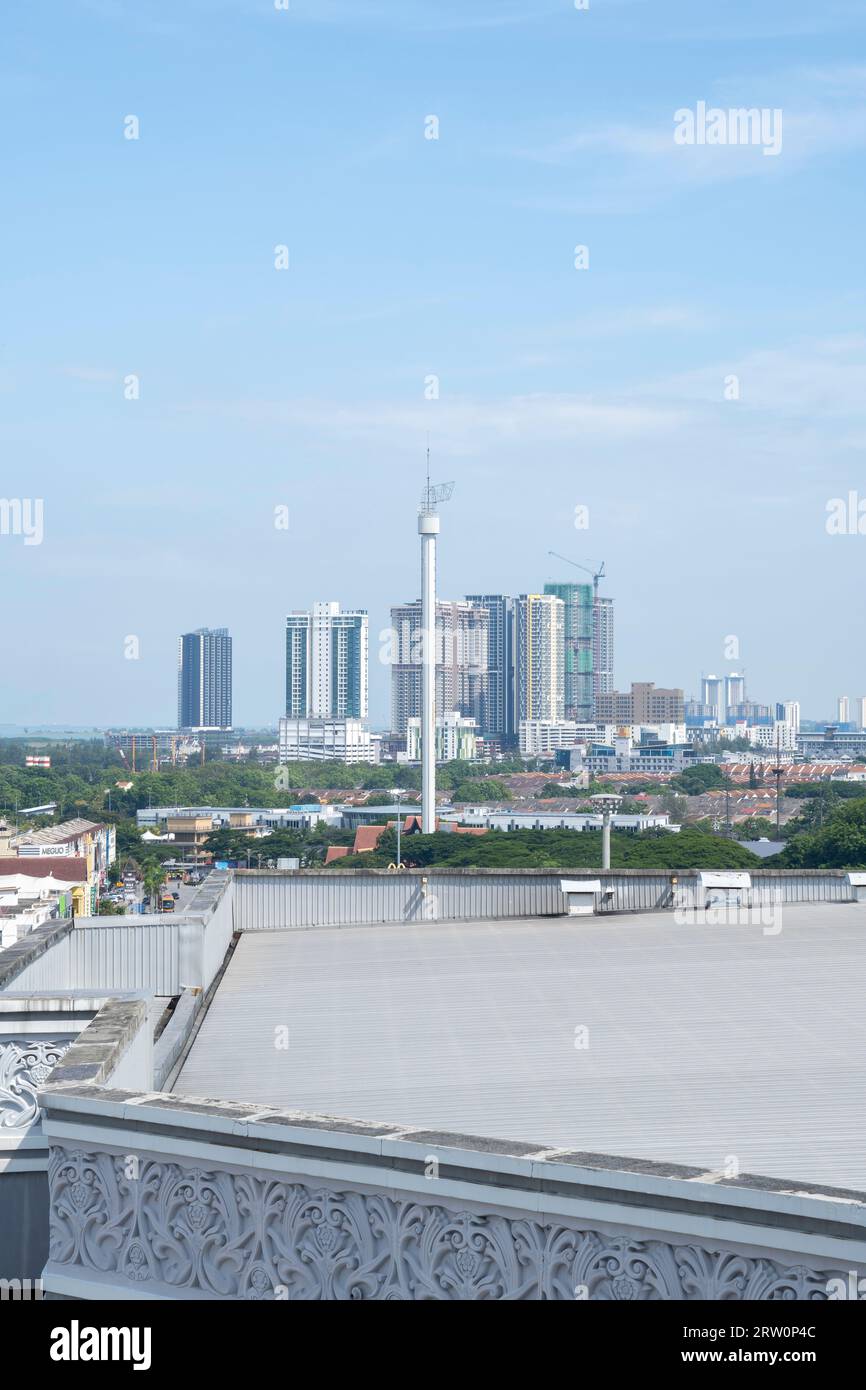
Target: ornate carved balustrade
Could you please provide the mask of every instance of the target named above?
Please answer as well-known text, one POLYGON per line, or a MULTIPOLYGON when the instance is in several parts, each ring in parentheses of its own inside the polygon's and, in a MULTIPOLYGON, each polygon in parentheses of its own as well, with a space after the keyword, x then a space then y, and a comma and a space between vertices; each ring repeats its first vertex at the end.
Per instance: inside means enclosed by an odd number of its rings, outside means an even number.
POLYGON ((181 1096, 106 1089, 81 1081, 73 1047, 39 1095, 50 1153, 50 1258, 43 1275, 46 1292, 88 1299, 118 1294, 179 1299, 393 1300, 824 1299, 866 1265, 866 1199, 861 1195, 745 1177, 727 1180, 692 1169, 288 1112, 181 1096))
POLYGON ((287 1179, 122 1154, 56 1147, 50 1160, 51 1252, 45 1287, 95 1296, 108 1285, 162 1296, 268 1300, 588 1300, 797 1299, 826 1298, 833 1278, 847 1280, 847 1266, 821 1263, 817 1269, 794 1259, 714 1248, 712 1243, 654 1238, 647 1233, 614 1231, 584 1220, 501 1214, 450 1200, 446 1202, 287 1179))
POLYGON ((72 1037, 55 1040, 48 1040, 23 1036, 14 1038, 0 1038, 0 1132, 4 1136, 19 1135, 30 1129, 38 1117, 37 1088, 44 1084, 53 1068, 63 1057, 73 1041, 72 1037))

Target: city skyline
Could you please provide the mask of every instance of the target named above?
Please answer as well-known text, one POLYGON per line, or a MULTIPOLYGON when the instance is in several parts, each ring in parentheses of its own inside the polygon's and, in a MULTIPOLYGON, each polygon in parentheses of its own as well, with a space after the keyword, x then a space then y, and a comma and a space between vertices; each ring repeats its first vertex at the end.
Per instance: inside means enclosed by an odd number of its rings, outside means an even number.
MULTIPOLYGON (((437 475, 458 481, 440 554, 440 593, 517 592, 573 577, 545 563, 550 548, 606 570, 619 608, 617 680, 653 678, 694 690, 694 671, 717 668, 732 633, 755 691, 797 697, 812 717, 831 717, 839 690, 861 684, 852 654, 863 643, 856 607, 838 600, 860 584, 866 365, 861 274, 863 96, 850 56, 864 23, 850 4, 729 4, 724 23, 686 3, 527 7, 448 4, 329 5, 330 24, 300 0, 282 15, 239 2, 213 7, 94 5, 78 0, 52 16, 52 45, 44 45, 39 8, 18 13, 1 101, 17 136, 9 151, 17 218, 7 224, 0 393, 7 501, 41 502, 39 537, 0 535, 0 580, 9 594, 7 642, 65 680, 34 683, 22 662, 8 663, 0 721, 8 723, 171 723, 172 633, 219 621, 236 634, 235 719, 257 725, 277 716, 283 654, 273 639, 290 607, 308 608, 323 588, 363 601, 371 616, 371 649, 395 598, 417 593, 417 554, 411 527, 428 435, 437 475), (677 146, 673 113, 701 102, 784 110, 784 141, 773 159, 757 148, 677 146), (86 613, 97 592, 101 619, 93 630, 57 617, 86 613), (87 158, 89 196, 81 197, 80 158, 87 158)), ((388 677, 371 650, 371 718, 386 721, 388 677)))
MULTIPOLYGON (((207 726, 257 729, 275 728, 280 717, 291 712, 297 717, 362 718, 374 729, 395 730, 393 718, 395 667, 410 666, 412 679, 420 686, 420 664, 415 657, 403 662, 402 651, 408 655, 420 628, 420 599, 390 606, 391 623, 380 630, 374 643, 369 640, 369 614, 362 608, 341 608, 341 601, 313 599, 309 610, 296 609, 285 615, 283 633, 282 704, 276 714, 259 720, 229 720, 227 724, 207 726), (343 630, 357 628, 360 647, 360 684, 356 692, 357 705, 350 699, 345 709, 314 700, 312 666, 330 678, 330 663, 320 657, 313 661, 313 629, 318 609, 320 622, 334 623, 343 630), (303 676, 305 695, 302 703, 289 711, 287 682, 291 635, 303 629, 310 669, 303 676), (386 714, 380 721, 370 709, 367 694, 370 649, 378 652, 388 686, 385 696, 386 714), (407 626, 406 617, 411 612, 411 625, 407 626)), ((189 638, 226 637, 228 641, 228 662, 229 674, 228 703, 231 709, 234 696, 234 674, 232 656, 235 634, 224 627, 200 627, 172 640, 175 648, 175 717, 150 720, 85 721, 80 724, 72 720, 59 722, 0 720, 0 727, 26 727, 40 725, 59 728, 188 728, 196 725, 181 718, 182 690, 181 686, 183 645, 189 638)), ((747 674, 741 663, 735 663, 728 671, 720 663, 719 674, 701 674, 681 686, 686 705, 701 706, 708 712, 720 703, 709 691, 710 683, 716 683, 721 691, 735 687, 745 699, 747 674)), ((507 602, 509 637, 507 646, 516 664, 519 645, 511 631, 516 616, 511 607, 527 594, 489 594, 479 591, 456 600, 437 597, 437 614, 481 607, 500 602, 507 602)), ((836 695, 832 700, 836 710, 821 714, 808 713, 802 716, 808 722, 849 723, 854 727, 866 727, 866 695, 836 695), (848 702, 848 719, 842 719, 842 701, 848 702)), ((479 643, 470 635, 457 642, 452 635, 452 659, 460 661, 454 654, 461 651, 468 671, 479 668, 479 643)), ((750 687, 747 704, 771 707, 791 703, 790 696, 764 692, 765 698, 755 700, 750 687)), ((529 597, 544 598, 571 588, 586 588, 567 581, 547 581, 544 593, 531 593, 529 597)), ((483 697, 452 700, 452 704, 471 707, 480 727, 486 723, 480 711, 483 697)), ((619 677, 606 668, 604 674, 624 689, 638 679, 619 677)), ((487 670, 490 676, 497 674, 497 658, 491 646, 487 670)), ((612 612, 614 601, 610 596, 601 594, 598 600, 612 612)), ((347 653, 341 650, 338 667, 344 678, 347 653)), ((736 703, 723 696, 720 710, 734 709, 736 703)), ((511 681, 511 701, 516 699, 515 683, 511 681)), ((563 670, 563 700, 568 673, 563 670)), ((441 651, 436 670, 442 669, 441 651)), ((438 699, 437 715, 447 712, 444 707, 440 711, 438 699)), ((440 648, 442 636, 437 622, 440 648)), ((796 699, 798 710, 803 703, 796 699)), ((482 645, 487 646, 486 633, 482 645)), ((612 682, 606 689, 615 689, 612 682)))
MULTIPOLYGON (((364 608, 343 609, 339 600, 314 600, 309 610, 293 609, 285 618, 284 714, 295 717, 358 718, 372 722, 368 707, 369 615, 364 608)), ((464 670, 463 680, 484 668, 489 688, 482 692, 448 696, 440 674, 437 716, 458 704, 492 735, 510 732, 516 736, 517 669, 521 644, 514 628, 527 596, 476 592, 455 600, 437 597, 437 671, 441 673, 451 665, 464 670), (488 616, 479 632, 477 616, 470 625, 473 609, 485 609, 488 616), (502 713, 511 706, 510 721, 502 713)), ((421 661, 416 649, 421 632, 420 599, 390 606, 391 624, 378 633, 380 662, 390 674, 390 719, 381 727, 405 733, 405 718, 418 711, 421 661), (407 678, 419 688, 414 696, 395 692, 407 678), (395 719, 395 698, 402 713, 395 719)), ((684 701, 719 719, 743 706, 780 707, 791 700, 747 698, 746 671, 741 667, 708 675, 701 672, 695 690, 683 685, 684 701)), ((825 722, 849 722, 866 727, 866 696, 836 696, 836 715, 825 722)), ((546 582, 544 592, 527 595, 539 601, 558 596, 568 610, 569 591, 580 591, 574 601, 593 607, 588 585, 546 582)), ((564 718, 591 723, 592 711, 576 715, 568 712, 567 639, 563 622, 561 679, 564 718)), ((613 651, 613 597, 599 594, 598 603, 611 658, 613 651)), ((221 635, 233 640, 227 629, 202 628, 179 638, 181 653, 186 638, 221 635)), ((616 679, 612 663, 602 668, 605 685, 594 699, 613 691, 616 679)), ((594 662, 597 643, 593 628, 583 632, 594 662)), ((269 727, 266 722, 236 727, 269 727)), ((178 727, 188 727, 178 715, 178 727)), ((587 674, 597 675, 593 664, 587 674)))

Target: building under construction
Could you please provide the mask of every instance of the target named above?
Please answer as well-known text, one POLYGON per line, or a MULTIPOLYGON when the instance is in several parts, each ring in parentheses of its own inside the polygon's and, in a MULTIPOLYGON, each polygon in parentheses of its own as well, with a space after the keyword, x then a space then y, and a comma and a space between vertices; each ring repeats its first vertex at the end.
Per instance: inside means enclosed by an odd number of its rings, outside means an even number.
MULTIPOLYGON (((179 733, 175 730, 112 730, 105 733, 106 746, 118 749, 130 772, 155 771, 167 765, 175 766, 197 759, 203 761, 208 751, 206 740, 199 734, 193 735, 179 733)), ((223 734, 219 740, 220 748, 224 740, 223 734)))

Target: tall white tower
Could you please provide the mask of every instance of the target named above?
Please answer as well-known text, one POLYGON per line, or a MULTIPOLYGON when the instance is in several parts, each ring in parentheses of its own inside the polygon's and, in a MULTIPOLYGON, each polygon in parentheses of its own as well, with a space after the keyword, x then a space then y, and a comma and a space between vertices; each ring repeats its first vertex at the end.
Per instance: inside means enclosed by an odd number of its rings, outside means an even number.
POLYGON ((440 524, 437 508, 438 503, 450 499, 454 483, 431 485, 429 481, 429 454, 428 450, 428 473, 418 518, 418 530, 421 538, 422 584, 422 698, 421 721, 422 797, 422 834, 435 833, 436 810, 435 683, 436 662, 436 545, 440 524))

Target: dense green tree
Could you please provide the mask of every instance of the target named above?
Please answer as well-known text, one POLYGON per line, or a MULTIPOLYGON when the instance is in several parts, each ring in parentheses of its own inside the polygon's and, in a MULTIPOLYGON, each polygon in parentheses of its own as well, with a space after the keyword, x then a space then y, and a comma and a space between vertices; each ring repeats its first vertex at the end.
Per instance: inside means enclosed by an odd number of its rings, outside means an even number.
POLYGON ((114 902, 106 898, 100 898, 97 903, 97 915, 126 915, 126 906, 124 903, 114 902))
POLYGON ((761 838, 776 839, 777 835, 775 822, 767 817, 755 816, 735 824, 734 831, 738 838, 743 839, 756 840, 761 838))
POLYGON ((150 898, 150 905, 153 910, 158 909, 160 892, 165 881, 165 872, 159 865, 150 864, 145 868, 143 885, 145 894, 150 898))
MULTIPOLYGON (((490 831, 481 837, 442 832, 430 836, 412 835, 402 838, 402 859, 413 867, 528 868, 599 868, 601 861, 601 833, 596 831, 543 830, 506 832, 490 831)), ((691 868, 748 868, 757 862, 756 856, 733 841, 688 829, 676 834, 665 830, 648 831, 638 835, 614 831, 611 838, 612 867, 691 868)), ((341 872, 359 868, 383 868, 396 859, 396 836, 391 830, 382 837, 375 852, 341 858, 333 866, 341 872)))
POLYGON ((841 800, 855 800, 866 797, 866 783, 841 781, 836 779, 817 782, 797 783, 789 784, 784 791, 785 796, 806 800, 816 799, 837 798, 841 800))
POLYGON ((773 859, 773 867, 839 868, 856 869, 866 868, 866 802, 862 798, 852 804, 841 806, 834 810, 826 824, 821 828, 796 834, 788 843, 784 851, 773 859))
POLYGON ((269 867, 280 858, 298 858, 303 868, 324 862, 327 849, 330 845, 352 845, 355 831, 318 826, 308 830, 277 829, 262 837, 253 837, 240 830, 228 828, 213 832, 205 841, 205 849, 216 859, 236 860, 240 865, 269 867))

